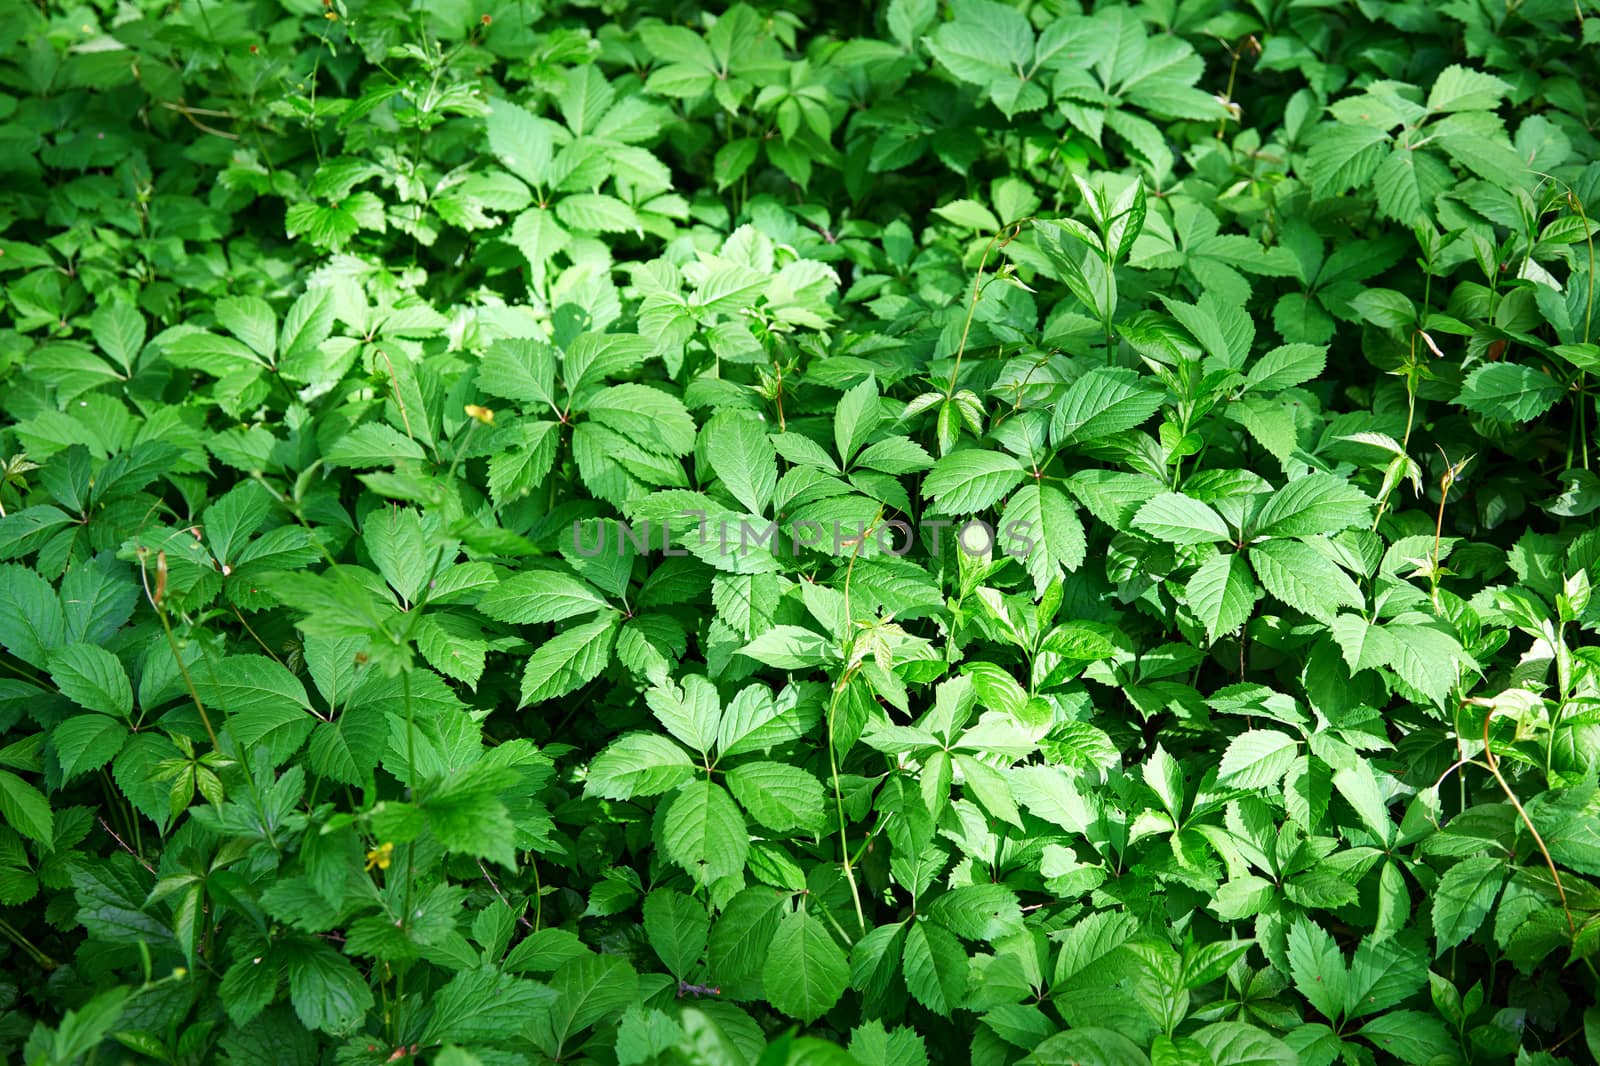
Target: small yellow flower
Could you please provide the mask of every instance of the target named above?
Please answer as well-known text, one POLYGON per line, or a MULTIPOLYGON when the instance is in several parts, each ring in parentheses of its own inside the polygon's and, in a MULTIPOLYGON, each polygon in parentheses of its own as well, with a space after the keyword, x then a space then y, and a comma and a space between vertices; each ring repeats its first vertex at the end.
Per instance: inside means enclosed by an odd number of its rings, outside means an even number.
POLYGON ((391 864, 394 846, 389 841, 374 849, 367 852, 365 870, 369 872, 375 867, 381 870, 387 870, 391 864))
POLYGON ((493 410, 474 404, 468 404, 463 408, 468 416, 485 425, 493 425, 495 414, 493 410))

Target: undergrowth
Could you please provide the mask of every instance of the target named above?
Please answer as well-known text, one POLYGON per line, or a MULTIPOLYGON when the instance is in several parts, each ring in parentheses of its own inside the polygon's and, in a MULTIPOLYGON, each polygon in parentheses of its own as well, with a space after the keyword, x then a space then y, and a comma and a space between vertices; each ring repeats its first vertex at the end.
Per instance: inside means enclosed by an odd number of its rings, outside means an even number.
POLYGON ((25 1063, 838 1064, 1542 1064, 1590 1062, 1600 1048, 1600 677, 1595 393, 1600 7, 1595 0, 1237 0, 749 6, 521 0, 40 0, 0 14, 0 1057, 25 1063))

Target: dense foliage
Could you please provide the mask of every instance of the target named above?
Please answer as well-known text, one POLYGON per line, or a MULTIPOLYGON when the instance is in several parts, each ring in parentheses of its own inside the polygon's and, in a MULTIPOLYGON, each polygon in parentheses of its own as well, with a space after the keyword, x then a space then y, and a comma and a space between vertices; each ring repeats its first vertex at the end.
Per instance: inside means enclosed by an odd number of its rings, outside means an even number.
POLYGON ((745 6, 521 0, 39 0, 0 13, 0 507, 0 1057, 16 1062, 529 1064, 1244 1064, 1588 1062, 1600 1048, 1600 676, 1595 392, 1600 6, 1595 0, 1126 0, 745 6))

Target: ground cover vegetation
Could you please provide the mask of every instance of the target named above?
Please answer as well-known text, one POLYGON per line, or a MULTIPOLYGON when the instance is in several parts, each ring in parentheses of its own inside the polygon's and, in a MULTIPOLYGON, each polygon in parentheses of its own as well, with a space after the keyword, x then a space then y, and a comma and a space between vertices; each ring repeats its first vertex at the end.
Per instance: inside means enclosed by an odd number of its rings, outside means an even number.
POLYGON ((1595 394, 1600 8, 1593 0, 1183 0, 724 5, 518 0, 39 0, 0 13, 0 730, 0 1056, 13 1062, 601 1064, 1541 1064, 1594 1061, 1600 913, 1600 678, 1595 394))

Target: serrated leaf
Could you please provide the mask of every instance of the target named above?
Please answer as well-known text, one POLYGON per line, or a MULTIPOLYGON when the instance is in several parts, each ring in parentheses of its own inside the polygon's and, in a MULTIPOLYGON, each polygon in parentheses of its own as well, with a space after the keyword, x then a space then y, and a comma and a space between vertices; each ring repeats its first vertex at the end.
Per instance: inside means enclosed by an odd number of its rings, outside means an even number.
POLYGON ((704 436, 707 459, 727 490, 754 515, 765 515, 772 503, 777 484, 776 451, 762 423, 752 418, 724 414, 713 419, 705 425, 704 436))
POLYGON ((1214 643, 1220 636, 1233 632, 1249 618, 1258 594, 1248 565, 1239 553, 1218 554, 1201 565, 1190 578, 1185 588, 1185 599, 1190 609, 1206 628, 1208 639, 1214 643))
POLYGON ((667 855, 685 869, 698 883, 709 884, 743 871, 748 854, 749 841, 745 822, 733 800, 721 786, 706 780, 695 780, 685 785, 676 792, 661 821, 661 836, 667 855))
POLYGON ((1274 730, 1251 730, 1233 739, 1225 752, 1218 769, 1218 784, 1228 787, 1252 789, 1264 789, 1276 785, 1290 768, 1299 750, 1298 744, 1292 737, 1274 730))
POLYGON ((549 124, 537 118, 519 106, 503 99, 492 100, 485 126, 491 148, 498 162, 514 174, 536 187, 543 187, 550 179, 550 168, 554 147, 549 124))
POLYGON ((750 762, 728 771, 727 780, 732 793, 759 823, 780 832, 799 829, 814 833, 824 825, 824 794, 821 783, 811 774, 801 768, 777 762, 750 762))
POLYGON ((431 996, 432 1014, 423 1037, 430 1043, 443 1042, 479 1043, 504 1041, 515 1036, 524 1028, 530 1013, 550 1011, 558 1000, 557 992, 531 981, 509 976, 486 964, 459 972, 431 996))
POLYGON ((706 950, 710 921, 703 903, 670 889, 661 888, 650 892, 643 905, 643 927, 652 947, 670 972, 680 979, 687 978, 706 950))
POLYGON ((318 1029, 337 1035, 351 1032, 358 1028, 373 1005, 373 998, 367 983, 351 962, 324 943, 296 944, 286 948, 288 981, 291 1000, 299 1020, 307 1029, 318 1029))
POLYGON ((1165 398, 1165 390, 1154 386, 1133 371, 1119 368, 1094 368, 1073 383, 1056 404, 1051 423, 1051 439, 1057 446, 1094 440, 1138 426, 1159 409, 1165 398))
POLYGON ((72 717, 57 724, 51 732, 51 740, 61 765, 64 780, 70 780, 79 775, 102 767, 117 755, 129 734, 127 726, 113 718, 91 714, 72 717))
POLYGON ((903 952, 903 972, 908 990, 919 1003, 938 1014, 947 1018, 966 998, 968 960, 967 953, 955 936, 940 926, 926 921, 915 921, 908 926, 903 952))
POLYGON ((1566 389, 1559 381, 1532 368, 1512 363, 1497 362, 1481 365, 1468 376, 1455 400, 1457 404, 1479 414, 1502 421, 1520 423, 1529 421, 1545 413, 1562 397, 1566 389))
POLYGON ((1293 387, 1314 379, 1322 373, 1326 364, 1327 346, 1295 343, 1282 345, 1264 354, 1250 367, 1246 377, 1252 390, 1262 392, 1274 392, 1293 387))
POLYGON ((520 707, 563 696, 594 679, 609 663, 619 621, 618 616, 612 615, 570 629, 543 643, 528 660, 522 678, 520 707))
POLYGON ((768 999, 775 1008, 808 1024, 819 1018, 836 1004, 848 984, 849 968, 844 954, 823 923, 802 906, 782 916, 771 942, 762 974, 768 999))
POLYGON ((1229 531, 1223 518, 1208 505, 1180 493, 1168 492, 1155 495, 1143 505, 1133 519, 1134 527, 1167 543, 1195 545, 1229 540, 1229 531))
MULTIPOLYGON (((557 969, 549 984, 556 998, 549 1008, 547 1020, 557 1050, 576 1034, 621 1011, 634 1001, 639 991, 639 976, 627 959, 612 954, 585 954, 570 960, 557 969)), ((555 1049, 550 1054, 560 1057, 555 1049)))
POLYGON ((1492 910, 1505 878, 1506 863, 1500 856, 1469 856, 1447 870, 1432 894, 1433 927, 1437 941, 1436 951, 1441 953, 1465 940, 1474 933, 1492 910))
POLYGON ((1338 532, 1344 529, 1370 523, 1373 500, 1345 480, 1332 474, 1313 473, 1291 482, 1268 498, 1254 518, 1252 531, 1255 536, 1273 537, 1306 536, 1338 532))
POLYGON ((1083 525, 1067 495, 1052 485, 1035 484, 1023 486, 1013 493, 1002 514, 999 525, 1000 541, 1007 553, 1021 560, 1034 581, 1036 595, 1042 595, 1046 587, 1064 572, 1076 571, 1084 562, 1087 551, 1087 540, 1083 525))
POLYGON ((1317 551, 1297 540, 1271 540, 1253 546, 1248 553, 1253 569, 1267 592, 1282 602, 1330 624, 1340 606, 1360 607, 1364 602, 1360 590, 1345 573, 1317 551))
POLYGON ((131 714, 133 703, 131 683, 120 660, 109 651, 94 645, 80 643, 65 646, 52 653, 49 658, 52 679, 61 693, 80 706, 102 714, 125 718, 131 714))
POLYGON ((520 573, 495 583, 478 601, 477 608, 484 614, 498 621, 521 624, 550 623, 596 613, 610 608, 605 598, 586 582, 560 571, 540 570, 520 573))
POLYGON ((587 407, 588 416, 650 451, 673 456, 686 455, 693 449, 696 429, 693 419, 678 398, 664 390, 627 382, 609 387, 590 400, 587 407))
POLYGON ((31 839, 46 844, 52 840, 54 819, 48 800, 39 790, 8 771, 0 770, 0 813, 8 824, 19 833, 31 839))
POLYGON ((933 501, 932 511, 939 514, 960 515, 973 514, 991 507, 1024 480, 1025 472, 1021 464, 1015 457, 995 451, 972 449, 952 453, 937 461, 924 480, 922 490, 924 497, 933 501))
POLYGON ((1429 93, 1426 105, 1429 112, 1449 112, 1467 110, 1490 110, 1496 108, 1504 96, 1511 91, 1511 86, 1497 77, 1456 64, 1447 67, 1439 73, 1429 93))
POLYGON ((639 732, 627 734, 615 740, 590 763, 585 782, 585 794, 620 800, 659 794, 673 790, 694 775, 694 765, 685 751, 670 740, 656 734, 639 732))

